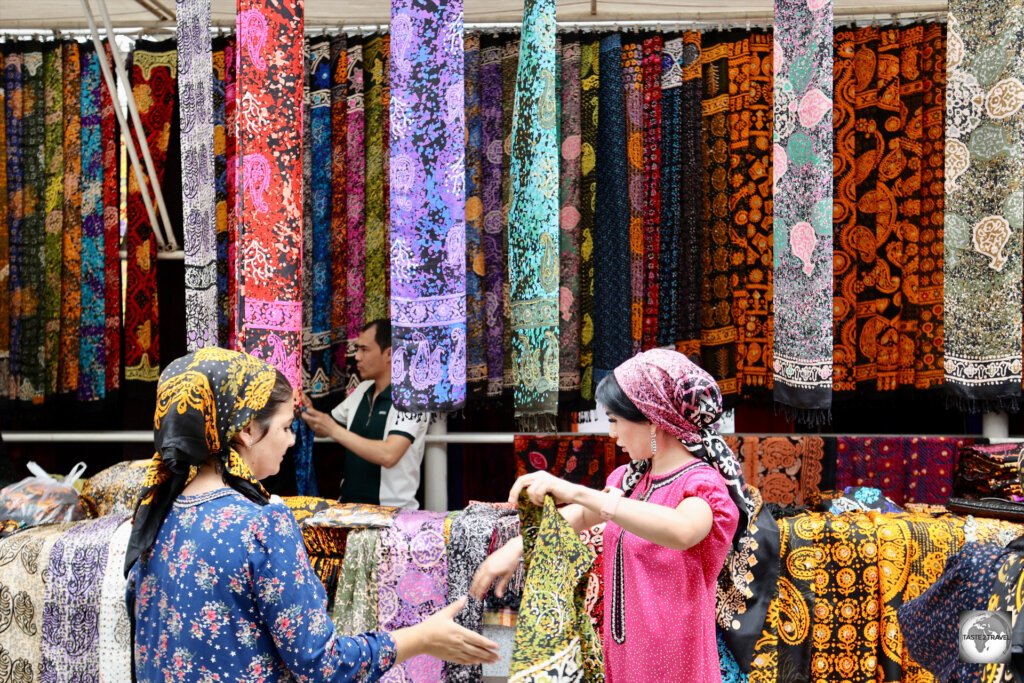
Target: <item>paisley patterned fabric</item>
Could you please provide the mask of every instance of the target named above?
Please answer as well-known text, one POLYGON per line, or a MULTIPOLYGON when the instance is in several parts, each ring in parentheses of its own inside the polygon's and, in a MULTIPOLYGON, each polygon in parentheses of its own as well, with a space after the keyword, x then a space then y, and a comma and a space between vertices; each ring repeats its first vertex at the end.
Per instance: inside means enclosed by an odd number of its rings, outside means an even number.
MULTIPOLYGON (((348 233, 349 246, 347 260, 348 265, 347 274, 348 345, 353 346, 366 319, 364 309, 365 295, 365 158, 364 154, 365 134, 363 44, 354 38, 347 48, 348 58, 347 111, 348 124, 346 189, 347 193, 348 233)), ((349 389, 355 388, 350 384, 349 389)))
MULTIPOLYGON (((331 153, 331 203, 330 207, 331 297, 330 329, 331 333, 329 360, 331 369, 330 380, 330 393, 342 393, 347 387, 350 377, 347 337, 348 218, 347 203, 347 169, 348 165, 347 144, 348 103, 347 99, 348 77, 348 57, 346 36, 341 35, 331 39, 330 43, 331 153)), ((351 361, 354 366, 354 352, 351 361)))
POLYGON ((365 119, 365 236, 365 316, 367 321, 387 316, 386 271, 386 220, 384 184, 384 111, 383 102, 389 41, 388 35, 375 35, 366 42, 364 50, 364 65, 366 82, 365 119))
POLYGON ((580 247, 582 150, 581 143, 581 48, 579 34, 563 36, 560 59, 561 115, 560 127, 561 141, 560 174, 560 238, 559 341, 560 359, 559 390, 568 397, 580 390, 580 348, 581 332, 580 309, 580 247))
POLYGON ((758 488, 766 502, 787 506, 808 505, 814 492, 835 487, 836 481, 823 481, 824 460, 826 456, 826 447, 824 438, 813 436, 783 437, 725 436, 725 441, 741 462, 745 480, 758 488))
POLYGON ((514 359, 511 352, 512 348, 513 329, 511 310, 510 270, 509 217, 513 188, 511 168, 513 134, 515 121, 518 68, 521 41, 516 38, 504 40, 501 49, 502 94, 502 178, 501 193, 503 224, 503 261, 501 271, 505 276, 502 282, 502 290, 503 312, 505 319, 502 331, 502 344, 505 351, 503 356, 502 379, 503 393, 513 394, 514 378, 514 359))
POLYGON ((446 412, 460 409, 466 403, 466 343, 465 106, 465 89, 461 0, 449 0, 432 9, 415 7, 410 1, 392 4, 392 59, 391 222, 392 391, 396 407, 409 412, 446 412))
POLYGON ((482 116, 480 82, 480 33, 466 34, 464 51, 466 139, 465 148, 466 289, 467 297, 467 391, 471 397, 480 398, 486 395, 487 374, 485 292, 485 255, 483 245, 485 225, 485 216, 482 192, 482 164, 484 151, 482 147, 482 116))
POLYGON ((63 99, 63 203, 62 264, 61 268, 59 366, 57 393, 73 397, 77 396, 79 381, 79 360, 81 329, 82 299, 81 270, 82 250, 81 117, 81 61, 78 43, 70 42, 62 45, 63 99))
POLYGON ((505 321, 505 312, 502 288, 504 265, 504 257, 502 199, 502 173, 503 145, 502 138, 503 104, 501 48, 496 39, 484 36, 481 44, 480 65, 481 135, 481 193, 484 217, 483 249, 485 273, 483 283, 486 330, 487 396, 492 397, 502 394, 502 379, 504 360, 503 340, 505 321))
POLYGON ((833 349, 832 338, 832 170, 833 16, 831 0, 776 0, 773 59, 775 77, 773 90, 774 118, 774 270, 774 400, 795 419, 811 425, 827 423, 831 405, 833 349))
POLYGON ((580 379, 581 397, 587 401, 592 401, 596 384, 593 380, 594 339, 595 323, 594 294, 595 289, 594 264, 595 207, 597 187, 596 157, 598 128, 599 98, 600 40, 590 40, 581 42, 581 155, 579 288, 580 292, 579 308, 580 322, 580 379))
POLYGON ((239 247, 239 318, 243 321, 239 347, 271 363, 285 374, 295 391, 302 391, 301 362, 302 358, 301 243, 303 216, 301 197, 301 127, 294 124, 300 120, 303 89, 302 4, 264 7, 262 3, 243 0, 238 6, 238 70, 237 74, 239 187, 237 214, 239 247))
POLYGON ((348 535, 344 561, 342 565, 335 597, 332 619, 339 633, 343 635, 353 635, 377 629, 379 540, 380 532, 377 528, 354 529, 348 535))
POLYGON ((1024 56, 1014 46, 1024 40, 1024 2, 966 2, 956 0, 949 5, 947 45, 948 82, 946 99, 944 265, 945 345, 945 383, 947 395, 964 411, 976 412, 1018 407, 1021 390, 1021 269, 1021 236, 1024 222, 1024 88, 1024 56))
POLYGON ((511 344, 515 414, 522 424, 535 425, 545 418, 552 421, 557 412, 559 377, 558 309, 559 305, 558 108, 556 92, 555 0, 529 0, 524 7, 524 18, 516 84, 510 170, 512 188, 508 222, 509 267, 512 337, 511 344))

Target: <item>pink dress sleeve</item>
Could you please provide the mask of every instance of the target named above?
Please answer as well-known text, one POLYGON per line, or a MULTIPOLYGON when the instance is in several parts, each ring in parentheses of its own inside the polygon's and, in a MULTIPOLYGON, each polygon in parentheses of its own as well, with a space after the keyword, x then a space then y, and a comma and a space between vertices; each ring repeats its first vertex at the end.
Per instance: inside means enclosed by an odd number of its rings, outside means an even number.
POLYGON ((713 568, 716 575, 722 566, 738 525, 739 515, 738 509, 729 494, 726 484, 718 471, 710 468, 701 468, 688 476, 683 487, 682 498, 698 497, 706 501, 711 508, 713 516, 712 527, 707 537, 695 547, 703 553, 705 564, 713 568))

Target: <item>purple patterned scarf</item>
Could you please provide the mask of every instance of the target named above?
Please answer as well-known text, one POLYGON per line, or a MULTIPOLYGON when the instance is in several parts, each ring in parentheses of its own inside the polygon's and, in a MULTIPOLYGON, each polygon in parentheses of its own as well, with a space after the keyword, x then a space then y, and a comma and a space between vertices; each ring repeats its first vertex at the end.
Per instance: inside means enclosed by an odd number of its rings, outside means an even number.
POLYGON ((501 47, 497 40, 485 37, 481 46, 480 69, 481 131, 481 177, 484 220, 483 247, 485 272, 483 285, 486 332, 487 396, 498 396, 502 393, 504 310, 502 291, 504 260, 502 200, 502 83, 501 47))

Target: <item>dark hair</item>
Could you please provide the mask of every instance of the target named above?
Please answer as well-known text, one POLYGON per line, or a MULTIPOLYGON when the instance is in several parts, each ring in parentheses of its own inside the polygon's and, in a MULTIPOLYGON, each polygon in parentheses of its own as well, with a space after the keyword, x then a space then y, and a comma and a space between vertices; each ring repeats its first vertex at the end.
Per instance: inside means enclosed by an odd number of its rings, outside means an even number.
POLYGON ((625 393, 620 386, 613 374, 609 374, 599 383, 595 393, 595 400, 604 406, 607 411, 629 422, 642 423, 649 421, 625 393))
POLYGON ((388 318, 379 318, 366 323, 360 331, 365 332, 375 327, 374 339, 382 351, 392 346, 392 337, 391 323, 388 318))
POLYGON ((279 370, 275 368, 275 381, 266 405, 255 414, 252 422, 259 426, 259 435, 254 442, 258 442, 266 433, 270 426, 271 419, 282 404, 293 400, 294 396, 293 388, 285 375, 279 370))

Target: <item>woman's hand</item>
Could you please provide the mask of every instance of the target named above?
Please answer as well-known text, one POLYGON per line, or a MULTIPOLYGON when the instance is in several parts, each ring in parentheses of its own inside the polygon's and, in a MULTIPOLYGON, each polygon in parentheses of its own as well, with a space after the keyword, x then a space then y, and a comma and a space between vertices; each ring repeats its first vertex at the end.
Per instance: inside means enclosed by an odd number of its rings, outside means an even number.
POLYGON ((464 596, 442 609, 415 626, 397 630, 392 634, 395 639, 398 652, 396 664, 418 655, 424 654, 458 664, 471 665, 497 662, 499 646, 494 642, 455 623, 453 618, 467 604, 464 596))
POLYGON ((491 585, 498 579, 495 593, 499 598, 504 597, 505 590, 517 569, 523 553, 522 536, 516 536, 484 560, 477 569, 474 575, 469 592, 471 596, 478 600, 484 600, 491 585))
POLYGON ((556 477, 545 471, 537 471, 519 477, 514 484, 509 495, 509 503, 518 503, 520 491, 525 490, 533 503, 538 506, 543 505, 545 495, 551 495, 557 503, 572 503, 577 492, 583 488, 578 485, 556 477))

